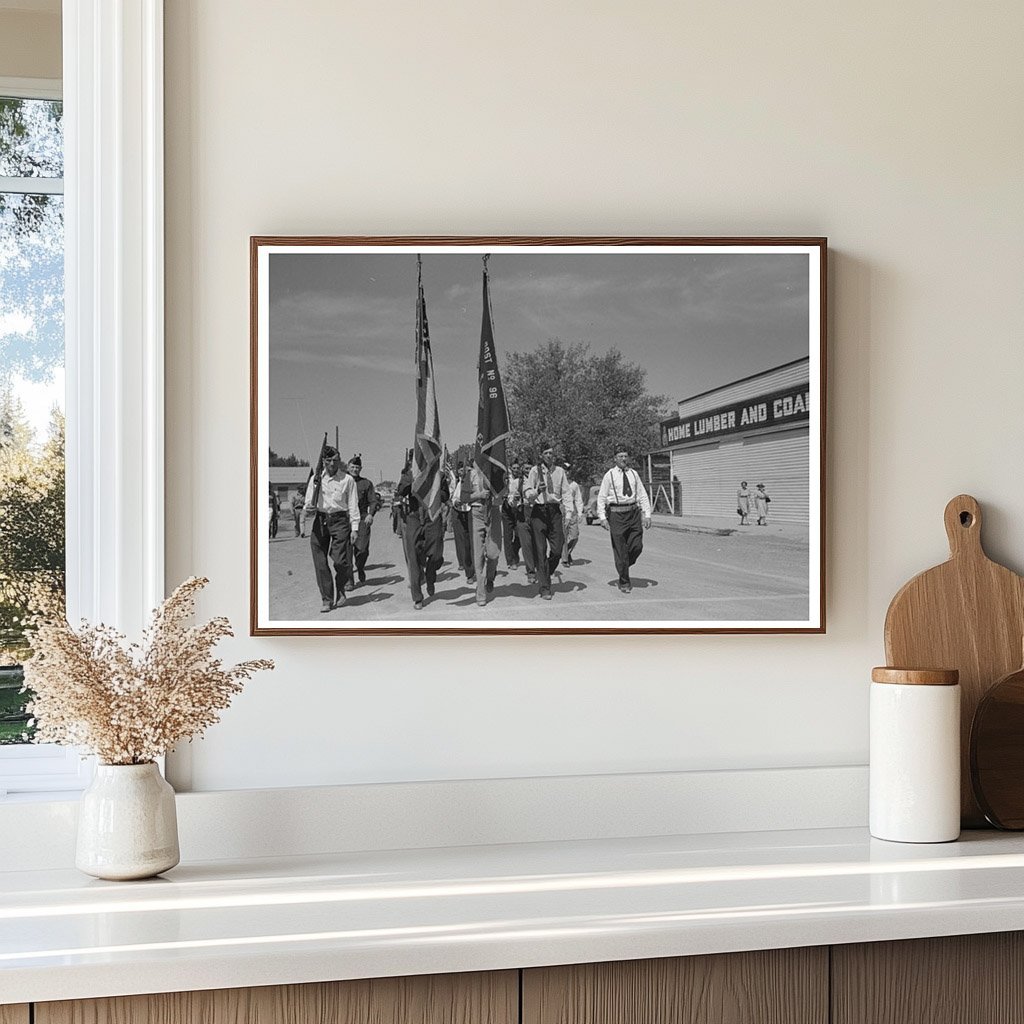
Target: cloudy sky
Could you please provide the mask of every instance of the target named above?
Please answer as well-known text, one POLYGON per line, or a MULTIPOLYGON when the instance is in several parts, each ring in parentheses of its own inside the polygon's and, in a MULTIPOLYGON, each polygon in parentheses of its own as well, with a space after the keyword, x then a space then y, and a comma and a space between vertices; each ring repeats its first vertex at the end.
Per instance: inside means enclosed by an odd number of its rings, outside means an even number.
MULTIPOLYGON (((647 371, 650 391, 669 396, 670 403, 808 354, 808 256, 800 254, 575 253, 496 253, 489 261, 495 340, 501 366, 508 351, 528 351, 556 337, 566 344, 583 341, 597 354, 615 346, 647 371)), ((270 253, 270 440, 274 450, 315 459, 323 433, 339 426, 343 457, 362 452, 365 473, 374 480, 396 478, 414 429, 414 352, 417 267, 415 252, 394 253, 270 253)), ((443 441, 451 448, 476 436, 477 366, 481 319, 481 254, 423 254, 423 271, 443 441)))

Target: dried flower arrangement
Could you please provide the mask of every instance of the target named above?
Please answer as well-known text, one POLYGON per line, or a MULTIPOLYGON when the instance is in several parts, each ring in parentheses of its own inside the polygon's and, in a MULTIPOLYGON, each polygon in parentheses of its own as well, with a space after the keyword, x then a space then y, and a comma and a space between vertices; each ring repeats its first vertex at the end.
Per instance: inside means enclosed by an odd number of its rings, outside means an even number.
POLYGON ((194 576, 181 584, 154 612, 141 644, 126 645, 126 636, 105 625, 93 626, 85 622, 75 631, 63 617, 38 620, 33 639, 34 654, 25 664, 25 689, 35 694, 27 707, 37 721, 36 741, 82 747, 96 754, 102 763, 114 765, 145 764, 183 740, 197 736, 216 721, 246 680, 257 671, 274 669, 272 660, 250 660, 226 669, 213 654, 214 645, 233 634, 227 619, 220 616, 201 626, 186 626, 194 612, 196 596, 209 581, 194 576))

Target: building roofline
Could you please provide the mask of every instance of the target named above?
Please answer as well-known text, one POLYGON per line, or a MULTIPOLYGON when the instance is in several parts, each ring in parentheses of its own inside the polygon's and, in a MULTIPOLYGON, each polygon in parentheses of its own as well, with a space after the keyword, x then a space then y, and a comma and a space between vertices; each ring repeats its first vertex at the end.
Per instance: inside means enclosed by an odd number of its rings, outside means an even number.
POLYGON ((807 355, 766 369, 704 391, 686 397, 677 401, 677 405, 693 400, 736 385, 797 364, 805 361, 809 363, 809 355, 807 355))

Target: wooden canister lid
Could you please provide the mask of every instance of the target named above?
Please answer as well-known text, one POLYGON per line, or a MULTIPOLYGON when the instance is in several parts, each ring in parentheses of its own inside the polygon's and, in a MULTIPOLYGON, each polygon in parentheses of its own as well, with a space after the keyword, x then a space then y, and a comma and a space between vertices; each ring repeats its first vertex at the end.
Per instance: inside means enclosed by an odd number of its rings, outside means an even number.
POLYGON ((889 667, 874 667, 871 676, 873 682, 886 684, 921 685, 957 685, 959 681, 959 672, 955 669, 926 668, 908 669, 889 667))

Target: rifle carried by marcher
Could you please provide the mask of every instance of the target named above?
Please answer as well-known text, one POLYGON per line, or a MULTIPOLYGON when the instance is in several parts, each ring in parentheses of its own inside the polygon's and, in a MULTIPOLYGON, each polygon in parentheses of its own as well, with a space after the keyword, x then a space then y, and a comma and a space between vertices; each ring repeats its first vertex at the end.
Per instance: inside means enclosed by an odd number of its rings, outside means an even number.
POLYGON ((322 486, 322 477, 325 459, 325 450, 327 446, 328 434, 325 431, 314 474, 314 486, 311 505, 312 510, 319 515, 320 511, 317 507, 319 503, 322 486))

